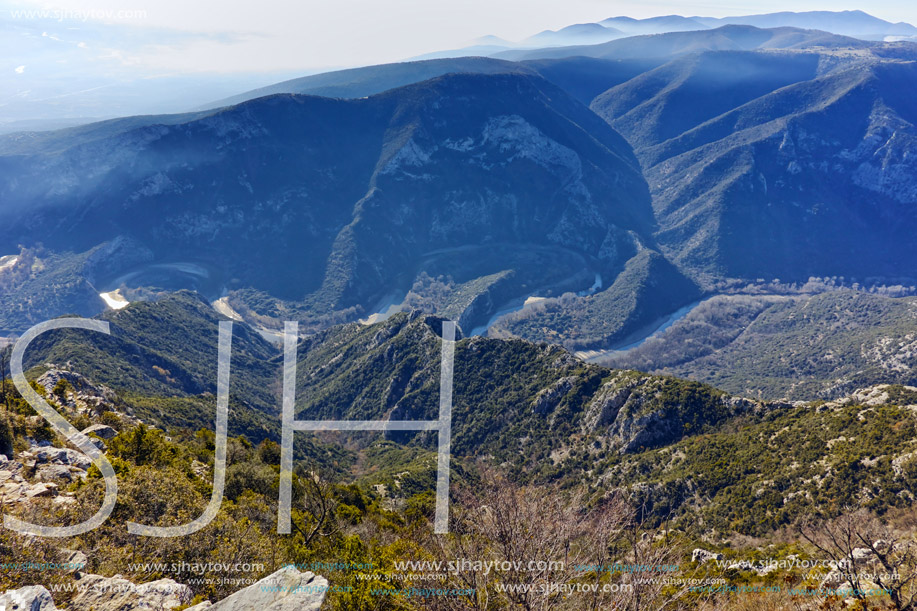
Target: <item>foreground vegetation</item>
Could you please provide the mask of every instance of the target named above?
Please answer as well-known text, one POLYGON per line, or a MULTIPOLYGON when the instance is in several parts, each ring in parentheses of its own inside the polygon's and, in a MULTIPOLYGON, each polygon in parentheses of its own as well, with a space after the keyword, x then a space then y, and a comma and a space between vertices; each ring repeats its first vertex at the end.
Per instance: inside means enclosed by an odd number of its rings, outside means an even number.
MULTIPOLYGON (((209 428, 216 400, 207 384, 209 335, 199 344, 182 346, 166 378, 148 365, 169 353, 169 336, 141 341, 135 336, 180 308, 194 314, 194 301, 180 295, 176 301, 132 307, 111 319, 128 332, 109 345, 117 356, 127 355, 127 338, 147 352, 117 369, 87 368, 120 388, 114 393, 75 374, 49 388, 34 386, 78 428, 105 423, 118 433, 103 443, 119 477, 119 503, 101 528, 65 541, 25 538, 5 529, 0 536, 0 563, 30 562, 59 562, 64 548, 87 554, 86 572, 124 576, 139 584, 166 577, 190 586, 198 600, 216 601, 291 562, 328 578, 333 587, 325 601, 329 609, 585 609, 912 608, 917 479, 917 389, 901 386, 874 387, 839 401, 792 405, 739 399, 700 383, 586 365, 559 348, 516 340, 462 339, 456 344, 450 535, 433 535, 436 441, 427 435, 297 434, 292 535, 276 535, 279 463, 276 428, 253 428, 261 438, 235 430, 229 440, 225 497, 219 516, 200 532, 175 540, 128 535, 125 522, 165 526, 187 523, 202 512, 211 494, 215 439, 209 428), (129 383, 145 376, 166 394, 157 395, 129 383), (454 570, 424 563, 462 560, 470 562, 454 570), (849 557, 858 570, 846 573, 831 568, 849 557), (222 565, 245 565, 244 571, 226 573, 222 565)), ((319 418, 430 418, 438 406, 438 318, 403 313, 376 326, 346 325, 303 340, 299 348, 297 411, 319 418)), ((60 484, 57 496, 39 497, 3 509, 31 522, 56 525, 80 522, 97 510, 104 485, 94 466, 85 477, 60 484)), ((0 443, 12 462, 41 442, 67 445, 5 381, 0 382, 0 443)), ((267 424, 271 414, 258 412, 259 394, 249 379, 233 388, 231 419, 267 424)), ((72 571, 0 570, 0 588, 74 582, 72 571)), ((75 335, 39 349, 77 367, 105 353, 75 335)), ((238 370, 257 376, 258 349, 273 363, 270 349, 249 336, 240 328, 238 370)), ((27 461, 20 472, 37 482, 38 470, 27 461)), ((33 375, 50 370, 40 358, 33 375)), ((179 333, 196 331, 185 319, 179 333)))

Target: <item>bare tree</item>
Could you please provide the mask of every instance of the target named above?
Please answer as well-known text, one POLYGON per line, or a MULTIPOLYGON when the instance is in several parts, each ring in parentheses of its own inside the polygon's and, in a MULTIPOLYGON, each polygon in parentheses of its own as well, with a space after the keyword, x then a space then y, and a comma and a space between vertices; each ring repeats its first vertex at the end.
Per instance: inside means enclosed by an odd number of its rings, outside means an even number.
POLYGON ((667 573, 655 571, 651 568, 679 564, 680 559, 674 549, 663 542, 656 541, 639 521, 633 521, 629 527, 621 547, 619 563, 636 567, 651 567, 647 569, 625 573, 622 580, 631 587, 621 589, 614 598, 613 608, 630 611, 661 611, 662 609, 673 608, 676 602, 687 594, 688 588, 682 580, 668 584, 666 579, 667 573))
POLYGON ((10 355, 10 350, 0 344, 0 398, 7 412, 10 410, 10 391, 7 385, 10 355))
POLYGON ((448 585, 439 584, 434 587, 474 589, 474 596, 437 596, 424 603, 431 609, 450 611, 504 608, 538 611, 546 610, 651 609, 661 608, 673 598, 662 599, 663 584, 645 585, 631 573, 612 570, 612 564, 628 562, 654 567, 673 561, 674 555, 663 543, 643 535, 632 507, 616 494, 590 505, 583 491, 564 491, 546 486, 532 487, 515 485, 493 471, 485 471, 477 485, 463 488, 456 493, 450 534, 445 536, 428 535, 424 545, 438 560, 454 560, 456 570, 449 574, 448 585), (488 570, 484 563, 497 563, 488 570), (462 560, 470 561, 465 567, 460 566, 462 560))
POLYGON ((299 477, 295 478, 295 492, 303 501, 303 520, 291 520, 292 527, 303 536, 306 548, 318 537, 327 537, 333 535, 339 528, 333 517, 337 503, 332 484, 314 471, 302 473, 299 477))
POLYGON ((886 591, 893 609, 900 611, 914 611, 917 607, 917 545, 912 534, 902 533, 883 523, 863 508, 855 511, 849 511, 830 521, 803 520, 799 528, 801 536, 829 559, 837 563, 839 573, 852 590, 851 595, 861 601, 865 608, 868 595, 868 591, 875 588, 886 591))

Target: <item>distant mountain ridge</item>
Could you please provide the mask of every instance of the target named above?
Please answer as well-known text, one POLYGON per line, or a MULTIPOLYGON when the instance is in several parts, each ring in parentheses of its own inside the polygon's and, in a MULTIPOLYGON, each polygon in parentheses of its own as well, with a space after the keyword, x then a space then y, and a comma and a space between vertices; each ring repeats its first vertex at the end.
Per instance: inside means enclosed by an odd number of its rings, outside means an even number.
POLYGON ((362 67, 319 74, 286 81, 207 104, 196 110, 211 110, 278 93, 290 93, 340 98, 357 98, 377 94, 387 90, 419 82, 451 73, 477 73, 484 74, 513 73, 536 74, 513 62, 481 57, 465 57, 452 59, 418 61, 362 67))
POLYGON ((621 30, 602 24, 590 23, 588 24, 577 24, 565 27, 556 31, 547 30, 526 39, 522 44, 526 46, 560 46, 574 44, 600 44, 618 38, 626 36, 621 30))
POLYGON ((763 29, 748 25, 725 25, 717 28, 698 31, 682 31, 659 34, 634 36, 601 44, 526 50, 510 50, 497 53, 494 57, 513 61, 578 56, 608 59, 625 59, 659 57, 671 58, 677 55, 716 50, 796 49, 823 47, 867 48, 869 43, 852 38, 817 30, 806 30, 790 27, 763 29))
MULTIPOLYGON (((213 102, 194 111, 211 110, 278 93, 291 93, 346 98, 359 98, 451 73, 473 73, 490 74, 509 73, 538 74, 555 82, 556 70, 551 75, 540 69, 538 63, 545 60, 566 61, 572 66, 587 59, 615 62, 640 61, 652 68, 678 55, 711 50, 800 49, 811 47, 832 47, 869 48, 869 44, 854 38, 834 35, 823 31, 809 31, 793 28, 764 29, 753 26, 724 25, 717 28, 698 27, 697 31, 677 29, 657 35, 637 33, 599 44, 594 41, 582 41, 570 47, 570 36, 564 36, 565 44, 555 45, 557 32, 545 33, 547 49, 508 49, 500 46, 490 50, 475 48, 471 55, 489 55, 493 57, 460 56, 451 58, 429 59, 335 71, 286 81, 213 102)), ((601 70, 594 69, 591 74, 592 78, 600 78, 601 70)), ((609 71, 614 69, 612 63, 602 66, 609 71)))
MULTIPOLYGON (((426 55, 419 59, 481 55, 518 59, 524 51, 532 51, 534 47, 578 47, 599 44, 615 39, 638 36, 717 29, 727 25, 745 25, 768 29, 788 27, 809 30, 815 30, 872 41, 917 39, 917 27, 905 22, 894 23, 880 19, 859 10, 849 11, 830 11, 786 12, 718 18, 697 16, 670 15, 638 19, 625 16, 611 17, 596 23, 577 24, 554 30, 547 30, 515 44, 494 36, 481 37, 492 44, 426 55)), ((573 48, 567 56, 575 55, 573 48)))
POLYGON ((792 27, 822 30, 841 35, 881 40, 882 36, 917 36, 917 27, 905 22, 894 23, 877 18, 860 10, 850 11, 829 11, 783 12, 767 14, 729 17, 722 18, 692 17, 693 21, 712 27, 731 24, 742 25, 750 25, 763 28, 784 27, 792 27))
POLYGON ((630 17, 622 16, 609 18, 599 22, 603 26, 616 28, 629 35, 657 34, 670 32, 702 30, 709 27, 696 18, 684 17, 677 15, 670 15, 640 19, 635 19, 630 17))

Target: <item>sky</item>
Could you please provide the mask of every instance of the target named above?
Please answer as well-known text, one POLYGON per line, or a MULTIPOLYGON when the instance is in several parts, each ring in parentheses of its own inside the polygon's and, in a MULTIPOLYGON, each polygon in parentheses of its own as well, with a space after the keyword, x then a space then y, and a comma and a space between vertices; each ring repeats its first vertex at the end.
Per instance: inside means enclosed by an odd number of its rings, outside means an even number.
MULTIPOLYGON (((231 0, 109 0, 18 0, 16 5, 0 0, 0 19, 21 20, 10 11, 45 10, 41 35, 73 46, 70 52, 119 65, 166 73, 276 73, 384 63, 435 51, 466 46, 477 37, 490 34, 517 41, 540 31, 622 15, 639 18, 667 14, 696 15, 717 17, 789 10, 839 10, 862 9, 888 21, 906 21, 917 24, 917 3, 897 0, 769 0, 742 0, 685 2, 658 0, 627 1, 587 0, 265 0, 240 2, 231 0)), ((12 67, 19 75, 29 69, 25 58, 12 67)))

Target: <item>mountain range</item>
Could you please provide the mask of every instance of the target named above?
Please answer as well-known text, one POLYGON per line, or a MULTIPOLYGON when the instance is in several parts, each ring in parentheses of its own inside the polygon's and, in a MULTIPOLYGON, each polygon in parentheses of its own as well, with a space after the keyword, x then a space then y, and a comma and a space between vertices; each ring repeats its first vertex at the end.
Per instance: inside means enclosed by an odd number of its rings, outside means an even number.
MULTIPOLYGON (((0 88, 8 93, 0 101, 0 134, 26 130, 50 130, 119 116, 172 113, 203 105, 209 100, 231 97, 237 91, 297 76, 290 72, 270 74, 173 74, 124 59, 156 45, 187 45, 231 42, 239 36, 229 33, 193 34, 183 31, 139 26, 129 21, 104 23, 91 20, 72 20, 67 24, 52 17, 54 11, 13 10, 0 16, 0 49, 11 67, 0 75, 0 88)), ((457 50, 428 53, 418 60, 465 56, 491 56, 511 49, 587 45, 638 35, 710 29, 728 25, 751 25, 762 28, 789 27, 821 30, 868 40, 906 40, 917 36, 917 30, 910 24, 889 22, 858 11, 818 11, 719 18, 666 16, 638 19, 616 16, 596 23, 574 24, 536 34, 516 44, 495 36, 482 36, 472 46, 457 50)), ((126 11, 140 15, 144 11, 126 11)))
POLYGON ((460 283, 476 282, 466 307, 494 286, 518 295, 531 290, 587 289, 597 273, 612 278, 639 249, 653 247, 654 220, 648 190, 630 146, 606 123, 560 89, 539 77, 517 74, 447 76, 356 101, 278 94, 202 116, 110 124, 96 131, 80 128, 25 142, 10 138, 6 143, 14 152, 0 159, 4 251, 40 242, 57 252, 83 253, 118 240, 135 254, 93 274, 97 287, 173 286, 174 280, 162 279, 169 265, 180 276, 193 264, 207 280, 212 300, 234 290, 234 302, 257 318, 319 318, 338 312, 364 313, 393 291, 408 292, 419 273, 447 276, 460 283))
POLYGON ((832 11, 782 12, 767 14, 719 18, 695 17, 691 19, 709 27, 733 24, 754 26, 763 28, 784 27, 794 27, 806 29, 819 29, 837 34, 872 40, 881 40, 885 37, 912 37, 917 35, 917 27, 905 22, 893 23, 873 16, 860 10, 850 10, 846 11, 832 11))
POLYGON ((410 307, 457 320, 465 331, 564 344, 571 351, 601 351, 640 339, 673 312, 702 298, 764 279, 804 284, 811 276, 830 276, 873 285, 913 282, 916 181, 913 154, 917 111, 906 92, 914 87, 917 45, 905 42, 873 42, 822 31, 732 25, 641 36, 594 45, 518 52, 519 61, 490 58, 441 59, 361 68, 286 81, 180 115, 131 117, 51 132, 27 132, 0 137, 0 250, 4 308, 0 336, 17 334, 44 316, 102 311, 107 300, 140 301, 183 288, 196 289, 224 313, 249 321, 271 336, 285 319, 299 319, 310 333, 357 318, 369 323, 410 307))
POLYGON ((612 17, 598 22, 577 24, 554 30, 546 30, 516 43, 494 36, 486 36, 479 39, 475 45, 462 49, 424 55, 421 59, 484 55, 502 55, 510 49, 530 49, 542 47, 575 47, 598 44, 629 37, 716 29, 729 25, 752 26, 765 29, 792 28, 821 31, 871 41, 917 40, 917 27, 905 22, 895 23, 880 19, 859 10, 843 11, 829 11, 785 12, 717 18, 712 17, 671 15, 637 19, 625 16, 612 17))
MULTIPOLYGON (((513 455, 508 439, 529 435, 538 451, 523 462, 537 467, 537 453, 549 452, 578 428, 607 427, 609 449, 624 454, 681 440, 687 430, 698 432, 755 406, 752 402, 738 400, 700 383, 614 371, 581 362, 559 347, 520 341, 459 337, 456 345, 453 447, 457 455, 478 455, 488 450, 513 455), (681 402, 667 402, 661 395, 682 395, 681 402)), ((111 325, 111 336, 76 330, 51 331, 37 338, 28 352, 25 365, 31 377, 60 366, 117 391, 136 416, 161 426, 191 428, 211 426, 212 408, 208 406, 216 387, 216 347, 218 315, 196 293, 181 291, 154 301, 134 304, 98 317, 111 325)), ((433 419, 439 408, 439 335, 443 320, 416 312, 398 314, 376 325, 344 324, 302 339, 297 347, 296 412, 317 419, 433 419)), ((279 431, 279 392, 283 358, 279 348, 265 342, 246 323, 236 323, 233 332, 230 430, 257 442, 279 431)), ((423 447, 428 441, 421 432, 415 441, 423 447)))
MULTIPOLYGON (((37 335, 24 356, 30 386, 109 458, 121 495, 108 523, 67 542, 5 532, 2 549, 26 550, 30 568, 84 559, 92 572, 8 570, 0 575, 8 599, 51 600, 81 609, 127 611, 136 597, 84 600, 85 585, 117 573, 160 593, 185 582, 181 606, 226 608, 265 598, 264 580, 230 597, 249 569, 220 574, 249 562, 266 576, 288 563, 330 573, 329 608, 670 608, 790 608, 810 586, 814 605, 846 604, 823 588, 835 579, 872 587, 862 572, 840 577, 841 560, 870 571, 894 570, 887 602, 903 609, 898 592, 915 595, 913 541, 917 482, 917 195, 917 46, 913 28, 853 12, 704 17, 613 18, 539 33, 518 46, 490 36, 476 42, 482 57, 444 57, 301 76, 256 89, 213 89, 212 102, 189 96, 185 113, 141 115, 0 135, 0 477, 4 507, 35 524, 82 521, 110 486, 30 406, 10 378, 11 344, 37 322, 74 316, 106 322, 110 334, 65 328, 37 335), (289 386, 296 389, 296 420, 428 421, 449 415, 446 430, 296 432, 290 535, 276 536, 286 454, 280 446, 289 386), (560 559, 561 572, 450 570, 446 583, 474 587, 477 597, 415 596, 415 576, 398 573, 440 558, 560 559), (211 492, 226 499, 192 538, 136 537, 123 523, 174 525, 203 512, 211 492), (222 322, 233 320, 226 440, 214 435, 222 322), (621 599, 565 597, 593 578, 608 586, 637 585, 621 599), (450 478, 448 535, 439 535, 443 457, 450 478), (557 598, 513 598, 547 582, 565 589, 557 598), (638 577, 663 565, 681 571, 661 580, 638 577), (297 342, 284 341, 284 322, 299 321, 297 342), (458 323, 454 343, 443 343, 447 320, 458 323)), ((272 609, 288 600, 289 580, 271 590, 272 609)))
POLYGON ((609 59, 666 58, 709 50, 729 51, 767 49, 842 48, 872 48, 870 44, 865 41, 818 30, 809 30, 787 27, 765 29, 744 25, 725 25, 714 29, 628 37, 601 44, 591 44, 535 49, 508 50, 495 54, 497 58, 513 60, 556 58, 579 56, 609 59))
POLYGON ((803 279, 816 275, 879 276, 910 276, 915 253, 905 236, 914 230, 917 219, 913 213, 915 166, 911 154, 917 139, 917 108, 905 93, 917 77, 917 63, 899 60, 834 64, 831 54, 766 55, 722 52, 702 54, 652 70, 595 98, 592 107, 634 144, 651 187, 660 227, 659 239, 676 260, 708 277, 769 277, 803 279))

